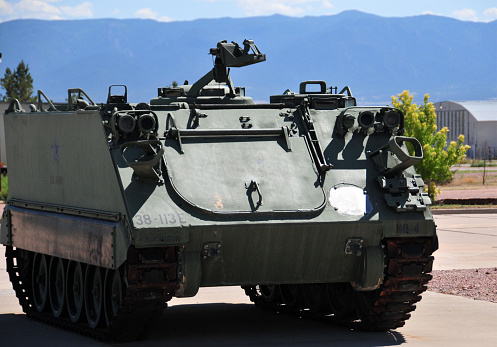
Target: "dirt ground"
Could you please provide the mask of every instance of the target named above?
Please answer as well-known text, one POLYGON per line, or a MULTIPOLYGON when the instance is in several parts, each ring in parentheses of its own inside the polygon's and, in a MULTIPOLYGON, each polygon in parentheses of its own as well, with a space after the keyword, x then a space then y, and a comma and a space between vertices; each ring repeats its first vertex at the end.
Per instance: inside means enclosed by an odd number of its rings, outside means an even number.
POLYGON ((492 268, 468 269, 444 270, 436 270, 432 272, 433 278, 428 285, 429 290, 444 294, 463 296, 471 299, 488 301, 497 303, 497 267, 492 268))
POLYGON ((446 184, 437 186, 441 189, 441 193, 437 196, 437 200, 450 199, 471 199, 475 198, 488 199, 497 199, 497 167, 488 167, 484 170, 480 167, 458 166, 451 169, 454 173, 452 181, 446 184), (483 176, 485 173, 485 184, 483 184, 483 176))
POLYGON ((452 181, 446 184, 439 186, 443 189, 482 189, 493 188, 497 189, 497 167, 486 167, 484 171, 483 167, 457 166, 451 168, 451 171, 455 173, 452 181))

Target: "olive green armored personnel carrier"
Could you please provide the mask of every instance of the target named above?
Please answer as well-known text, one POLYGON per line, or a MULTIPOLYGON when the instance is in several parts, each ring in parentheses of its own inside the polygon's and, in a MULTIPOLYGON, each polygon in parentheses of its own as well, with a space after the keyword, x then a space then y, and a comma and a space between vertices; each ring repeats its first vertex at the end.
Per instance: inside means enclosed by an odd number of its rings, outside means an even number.
POLYGON ((9 197, 2 221, 0 242, 6 246, 7 270, 22 308, 28 316, 100 338, 131 340, 141 336, 154 313, 163 309, 171 298, 195 296, 200 287, 240 285, 257 306, 374 330, 396 329, 408 319, 431 277, 433 254, 438 245, 429 199, 423 192, 423 182, 412 166, 423 158, 419 141, 404 136, 404 115, 390 106, 359 107, 348 86, 339 91, 322 81, 302 81, 298 91, 271 96, 269 104, 257 104, 232 82, 228 69, 263 62, 266 58, 249 39, 241 45, 221 41, 209 52, 215 59, 213 69, 195 83, 158 89, 158 95, 147 103, 129 104, 126 86, 110 86, 106 103, 96 104, 82 89, 69 89, 66 104, 54 104, 39 90, 38 103, 25 112, 15 100, 4 116, 9 169, 9 197))

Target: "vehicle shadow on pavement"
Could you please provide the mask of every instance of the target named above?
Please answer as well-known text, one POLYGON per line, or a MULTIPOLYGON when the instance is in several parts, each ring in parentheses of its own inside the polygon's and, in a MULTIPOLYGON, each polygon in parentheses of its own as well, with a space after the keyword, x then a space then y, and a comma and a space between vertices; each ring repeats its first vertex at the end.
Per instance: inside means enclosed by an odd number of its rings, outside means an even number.
POLYGON ((406 342, 404 337, 401 333, 393 331, 383 332, 374 332, 356 331, 349 328, 336 326, 320 321, 300 318, 296 316, 267 311, 257 308, 252 304, 235 304, 218 303, 214 304, 200 304, 178 305, 167 308, 162 315, 151 328, 147 345, 158 345, 166 341, 173 345, 192 346, 201 344, 205 346, 262 345, 307 346, 311 345, 316 346, 342 345, 353 346, 390 346, 399 345, 406 342))
MULTIPOLYGON (((119 344, 111 342, 112 346, 196 346, 250 346, 263 345, 306 346, 394 346, 407 342, 402 334, 394 331, 382 332, 372 332, 356 331, 343 327, 334 326, 321 321, 308 320, 294 316, 261 310, 250 304, 233 304, 218 303, 214 304, 200 304, 178 305, 169 307, 150 324, 148 340, 119 344)), ((2 345, 71 346, 71 347, 88 346, 109 346, 109 344, 101 342, 74 332, 51 326, 28 318, 23 314, 0 314, 0 333, 2 337, 2 345)))
POLYGON ((35 346, 39 347, 48 346, 69 346, 73 347, 88 346, 106 346, 89 337, 83 336, 71 331, 66 330, 43 323, 29 318, 24 314, 16 314, 10 313, 8 314, 0 314, 0 335, 2 336, 0 345, 5 346, 35 346))

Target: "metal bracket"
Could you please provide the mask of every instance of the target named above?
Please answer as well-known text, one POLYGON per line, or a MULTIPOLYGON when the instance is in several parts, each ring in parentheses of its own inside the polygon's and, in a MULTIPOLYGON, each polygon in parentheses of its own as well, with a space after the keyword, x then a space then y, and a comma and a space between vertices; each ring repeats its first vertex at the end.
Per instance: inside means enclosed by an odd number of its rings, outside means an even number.
POLYGON ((174 139, 177 139, 179 147, 180 154, 184 154, 181 137, 179 130, 176 125, 175 118, 173 114, 169 113, 168 112, 166 120, 166 124, 165 137, 170 137, 174 139))
POLYGON ((363 250, 363 246, 364 240, 361 238, 348 238, 346 243, 344 252, 347 255, 361 256, 363 250))
POLYGON ((193 126, 197 127, 199 124, 199 119, 208 117, 208 114, 206 113, 202 113, 198 110, 194 108, 192 109, 191 110, 191 114, 193 122, 193 126))
POLYGON ((11 214, 10 210, 6 209, 5 209, 3 213, 3 214, 0 226, 0 242, 5 245, 12 245, 12 231, 11 214))
POLYGON ((209 258, 210 259, 214 261, 222 261, 222 243, 220 242, 206 242, 203 247, 202 258, 205 259, 209 258))
POLYGON ((424 183, 420 175, 416 174, 411 177, 402 174, 397 177, 388 178, 384 176, 379 176, 378 181, 382 189, 385 190, 384 196, 388 205, 396 209, 397 212, 412 211, 425 211, 427 206, 431 205, 431 200, 426 193, 423 192, 424 183))
POLYGON ((323 174, 332 169, 332 164, 327 163, 322 150, 320 144, 317 133, 314 128, 314 124, 312 120, 309 112, 307 102, 302 106, 298 105, 297 109, 303 121, 304 128, 306 132, 305 138, 308 143, 314 161, 319 173, 323 174))
POLYGON ((251 191, 256 190, 258 194, 259 198, 258 202, 256 207, 262 206, 262 196, 258 182, 257 182, 253 180, 249 183, 245 183, 245 187, 248 191, 250 189, 251 191))

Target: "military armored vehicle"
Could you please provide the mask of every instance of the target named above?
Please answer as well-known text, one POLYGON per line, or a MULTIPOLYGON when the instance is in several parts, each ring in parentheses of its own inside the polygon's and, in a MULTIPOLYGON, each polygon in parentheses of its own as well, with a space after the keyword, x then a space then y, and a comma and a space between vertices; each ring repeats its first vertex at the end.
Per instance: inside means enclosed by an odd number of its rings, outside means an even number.
POLYGON ((68 89, 67 104, 54 104, 39 90, 37 103, 27 113, 13 100, 4 118, 9 165, 9 197, 2 220, 1 241, 6 247, 7 269, 20 304, 28 316, 100 338, 139 339, 154 313, 163 309, 172 297, 194 297, 201 286, 241 286, 257 306, 374 330, 394 329, 405 324, 430 279, 434 252, 438 246, 435 226, 422 180, 412 166, 423 158, 419 141, 404 136, 404 115, 390 106, 359 107, 348 86, 339 91, 322 81, 303 81, 297 91, 271 96, 269 104, 255 104, 242 88, 234 86, 229 73, 231 67, 242 67, 266 60, 252 40, 245 40, 242 46, 221 40, 209 53, 214 57, 214 68, 195 83, 157 89, 159 94, 147 103, 128 103, 127 86, 110 86, 106 103, 97 104, 81 89, 68 89))

